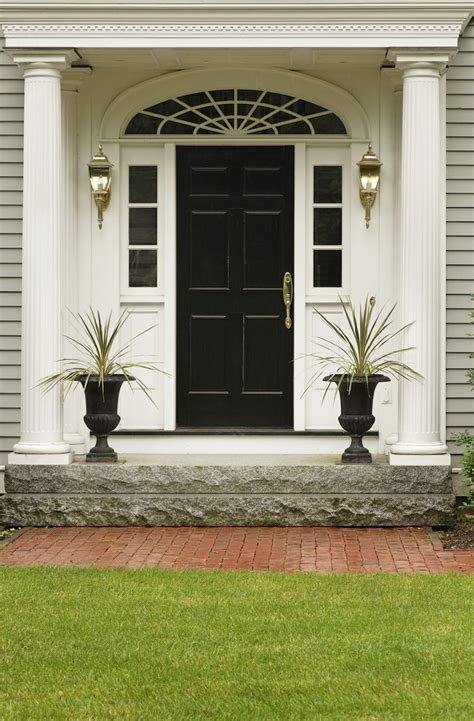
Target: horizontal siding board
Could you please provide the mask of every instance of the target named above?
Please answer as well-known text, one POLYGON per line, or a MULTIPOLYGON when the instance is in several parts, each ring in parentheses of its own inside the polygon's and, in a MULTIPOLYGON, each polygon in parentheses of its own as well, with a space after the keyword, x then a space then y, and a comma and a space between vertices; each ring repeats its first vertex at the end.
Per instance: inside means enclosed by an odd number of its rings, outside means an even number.
POLYGON ((23 147, 23 136, 19 136, 4 134, 3 136, 0 131, 0 147, 4 149, 17 150, 22 151, 23 147))
MULTIPOLYGON (((0 233, 0 249, 10 249, 15 248, 21 249, 21 233, 0 233)), ((19 222, 20 228, 21 232, 21 224, 19 222)))
MULTIPOLYGON (((0 87, 0 94, 18 94, 22 92, 23 86, 23 80, 19 78, 13 78, 9 79, 1 80, 0 87)), ((4 69, 2 67, 2 75, 4 69)))
MULTIPOLYGON (((2 122, 9 121, 7 122, 17 121, 23 125, 24 111, 22 107, 19 108, 15 107, 9 108, 3 108, 0 117, 2 122)), ((1 52, 0 57, 1 59, 1 52)))
MULTIPOLYGON (((19 409, 20 407, 19 401, 19 397, 17 393, 2 393, 0 389, 0 408, 8 408, 19 409)), ((5 417, 3 420, 7 420, 5 417)))
POLYGON ((447 280, 447 290, 449 294, 460 295, 468 295, 472 292, 473 288, 472 281, 468 280, 447 280))
MULTIPOLYGON (((20 423, 4 422, 0 422, 0 438, 7 439, 18 439, 20 431, 20 423)), ((11 445, 5 445, 2 447, 6 450, 11 449, 11 445)))
POLYGON ((462 207, 474 209, 474 193, 456 193, 448 189, 447 198, 447 208, 455 208, 462 207))
POLYGON ((472 237, 473 227, 472 222, 466 221, 462 222, 450 221, 447 225, 447 231, 448 235, 465 236, 472 237))
POLYGON ((448 427, 455 426, 466 429, 473 429, 474 419, 472 412, 461 412, 455 413, 447 412, 448 423, 448 427))
POLYGON ((8 264, 4 264, 0 266, 0 278, 17 278, 21 280, 21 264, 9 263, 8 264))
MULTIPOLYGON (((463 378, 463 382, 459 383, 448 383, 448 395, 450 399, 454 399, 458 398, 462 399, 466 399, 466 392, 465 375, 463 378)), ((469 401, 474 409, 474 392, 471 392, 471 396, 469 401)))
MULTIPOLYGON (((448 79, 451 81, 459 80, 463 80, 472 82, 474 80, 474 76, 473 67, 465 64, 460 64, 459 62, 451 65, 448 71, 448 79)), ((466 54, 462 59, 463 63, 467 63, 469 59, 470 54, 466 54)))
POLYGON ((474 266, 474 250, 470 251, 471 250, 465 251, 451 250, 448 255, 448 266, 453 266, 464 265, 466 268, 466 272, 471 272, 471 268, 468 266, 474 266))
POLYGON ((20 322, 16 321, 4 321, 0 320, 0 335, 7 336, 14 336, 19 337, 21 332, 21 327, 20 322))
POLYGON ((470 298, 469 294, 463 294, 455 295, 447 294, 447 309, 462 309, 467 314, 469 310, 470 302, 469 298, 470 298))
POLYGON ((4 336, 2 339, 2 348, 6 351, 16 351, 21 349, 21 338, 12 336, 4 336))
POLYGON ((467 357, 468 354, 474 351, 474 343, 472 338, 466 337, 457 337, 453 338, 449 337, 447 339, 447 353, 465 353, 467 357))
POLYGON ((474 177, 471 181, 463 179, 453 179, 449 178, 446 183, 448 196, 457 193, 461 195, 465 195, 467 194, 471 196, 471 198, 474 193, 474 177))
POLYGON ((22 192, 23 186, 23 177, 5 176, 0 176, 0 191, 18 192, 22 192))
POLYGON ((447 309, 447 319, 449 326, 457 324, 462 324, 466 328, 467 328, 466 332, 470 333, 474 333, 474 327, 470 324, 467 323, 468 313, 463 309, 447 309))
POLYGON ((472 181, 474 178, 474 167, 467 165, 463 164, 457 165, 451 161, 447 166, 446 171, 447 179, 465 180, 464 179, 472 181))
POLYGON ((472 168, 474 164, 474 151, 469 151, 447 151, 447 161, 449 164, 460 165, 468 166, 472 168))
MULTIPOLYGON (((467 322, 467 316, 465 316, 466 322, 449 322, 447 329, 447 338, 468 338, 471 336, 473 336, 470 340, 472 347, 473 353, 474 351, 474 327, 471 323, 467 322)), ((459 311, 459 315, 461 315, 461 311, 459 311)))
POLYGON ((13 387, 13 392, 20 392, 20 387, 21 369, 20 365, 0 365, 0 380, 9 380, 8 388, 12 389, 13 387), (14 384, 13 381, 18 381, 17 385, 14 384))
POLYGON ((22 194, 21 190, 15 190, 11 189, 5 190, 0 187, 0 205, 7 206, 14 205, 20 207, 22 206, 22 194))
MULTIPOLYGON (((455 122, 449 122, 447 126, 448 152, 450 150, 449 145, 449 141, 454 138, 460 137, 461 138, 470 138, 474 137, 473 123, 472 118, 473 113, 472 109, 470 109, 465 111, 467 117, 471 116, 470 123, 469 121, 457 123, 455 122)), ((466 150, 471 150, 471 147, 466 147, 466 150)), ((1 131, 1 124, 0 129, 1 131)))
POLYGON ((447 267, 447 276, 448 280, 466 280, 474 282, 474 265, 457 265, 450 262, 447 267))
POLYGON ((2 163, 0 160, 0 177, 6 178, 10 178, 15 177, 22 179, 23 171, 21 163, 10 162, 6 162, 2 163))
MULTIPOLYGON (((20 379, 11 378, 9 379, 0 379, 0 394, 4 395, 4 396, 8 395, 16 399, 19 405, 20 383, 20 379)), ((11 399, 7 402, 12 405, 11 399)))
POLYGON ((446 102, 447 110, 460 109, 474 109, 474 98, 470 95, 459 95, 452 93, 450 94, 448 91, 446 102))
POLYGON ((14 408, 4 407, 2 410, 2 422, 11 422, 19 424, 20 422, 20 408, 14 408))
MULTIPOLYGON (((24 108, 24 97, 20 87, 16 93, 0 93, 0 112, 2 108, 24 108)), ((0 87, 1 89, 1 82, 0 87)))
POLYGON ((9 247, 10 248, 0 248, 0 264, 4 264, 21 263, 21 249, 17 248, 13 248, 9 247))
POLYGON ((456 222, 466 223, 470 225, 470 232, 472 233, 473 226, 472 225, 474 222, 474 209, 470 208, 448 207, 447 212, 447 223, 456 222))
POLYGON ((462 95, 470 94, 471 90, 469 87, 469 83, 464 80, 449 80, 450 92, 455 94, 462 95))
MULTIPOLYGON (((461 151, 465 150, 474 151, 474 136, 468 136, 467 133, 464 137, 461 133, 457 136, 453 136, 447 137, 447 151, 461 151)), ((468 125, 462 127, 468 128, 468 125)))
MULTIPOLYGON (((4 205, 0 207, 0 221, 13 219, 17 220, 22 218, 22 206, 16 205, 4 205)), ((3 227, 3 221, 2 224, 3 227)))
POLYGON ((447 239, 447 251, 472 251, 474 248, 474 235, 468 235, 464 237, 460 236, 452 235, 448 234, 447 239))
POLYGON ((474 420, 474 398, 461 398, 448 398, 447 403, 447 410, 449 414, 451 412, 456 413, 465 413, 471 417, 471 425, 474 420))
POLYGON ((7 306, 7 307, 16 306, 21 307, 21 294, 13 292, 0 292, 0 304, 7 306))
POLYGON ((2 348, 0 348, 0 364, 9 365, 13 365, 17 366, 20 365, 20 352, 18 351, 5 350, 2 348))
POLYGON ((0 163, 14 164, 23 162, 23 150, 20 148, 4 148, 0 147, 0 163))
MULTIPOLYGON (((449 352, 447 358, 447 369, 455 369, 462 370, 466 373, 471 366, 467 353, 463 351, 464 352, 449 352)), ((466 394, 470 391, 469 386, 466 378, 466 394)))
POLYGON ((0 136, 13 135, 22 135, 23 131, 23 122, 19 121, 13 121, 7 120, 3 111, 0 117, 0 136))

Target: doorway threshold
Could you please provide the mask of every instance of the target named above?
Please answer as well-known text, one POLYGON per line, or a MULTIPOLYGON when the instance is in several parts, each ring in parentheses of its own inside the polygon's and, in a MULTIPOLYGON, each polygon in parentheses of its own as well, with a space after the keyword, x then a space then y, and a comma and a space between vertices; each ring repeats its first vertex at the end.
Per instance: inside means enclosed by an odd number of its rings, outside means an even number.
MULTIPOLYGON (((110 435, 147 436, 229 436, 300 436, 326 436, 335 437, 348 435, 341 429, 313 429, 301 431, 297 431, 291 428, 250 428, 246 427, 234 428, 202 428, 182 427, 174 430, 152 429, 128 429, 124 428, 113 431, 110 435)), ((378 436, 378 431, 369 431, 365 436, 378 436)))
MULTIPOLYGON (((291 429, 238 429, 234 428, 220 429, 186 429, 182 428, 175 431, 128 429, 119 430, 110 435, 111 446, 120 454, 180 454, 184 453, 215 454, 341 454, 351 441, 348 435, 342 431, 334 430, 295 431, 291 429)), ((365 436, 365 445, 371 453, 379 453, 381 450, 377 431, 373 431, 370 435, 365 436)))

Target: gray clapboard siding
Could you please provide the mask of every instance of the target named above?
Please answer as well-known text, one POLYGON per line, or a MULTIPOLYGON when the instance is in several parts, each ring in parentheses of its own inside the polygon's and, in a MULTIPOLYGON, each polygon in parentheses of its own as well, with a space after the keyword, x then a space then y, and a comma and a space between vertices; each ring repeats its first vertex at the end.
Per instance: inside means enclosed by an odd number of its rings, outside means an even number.
POLYGON ((23 82, 21 73, 3 51, 3 39, 0 35, 0 289, 0 465, 5 464, 8 453, 19 436, 20 404, 20 354, 21 316, 21 248, 22 216, 22 158, 23 136, 23 82))
MULTIPOLYGON (((474 350, 474 340, 467 334, 474 332, 474 326, 469 323, 469 312, 474 306, 470 298, 474 290, 474 22, 470 22, 460 41, 460 50, 447 72, 447 309, 447 385, 446 416, 448 441, 456 432, 474 428, 474 394, 467 382, 466 374, 468 369, 474 362, 468 358, 469 352, 474 350)), ((450 440, 450 448, 455 466, 459 466, 461 449, 450 440)))

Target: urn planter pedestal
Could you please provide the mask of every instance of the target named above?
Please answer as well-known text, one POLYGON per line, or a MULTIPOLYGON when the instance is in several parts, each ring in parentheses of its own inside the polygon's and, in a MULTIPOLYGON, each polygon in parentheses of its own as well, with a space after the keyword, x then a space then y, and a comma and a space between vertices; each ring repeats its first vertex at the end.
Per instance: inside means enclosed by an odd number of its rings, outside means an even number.
POLYGON ((84 388, 86 403, 86 414, 84 418, 85 424, 96 437, 96 444, 89 452, 86 457, 86 462, 104 463, 117 462, 117 453, 108 445, 108 435, 119 425, 120 417, 117 412, 119 395, 122 384, 126 379, 123 374, 105 376, 103 385, 99 384, 99 376, 79 376, 77 380, 81 383, 84 388))
POLYGON ((375 418, 372 412, 373 408, 373 400, 376 387, 380 382, 389 382, 389 378, 381 374, 377 374, 367 377, 354 377, 351 383, 349 376, 338 375, 326 376, 323 380, 327 382, 333 382, 337 384, 341 403, 341 413, 338 420, 342 428, 351 435, 351 445, 342 453, 341 463, 346 464, 354 463, 361 464, 372 463, 372 456, 362 443, 362 437, 374 424, 375 418))

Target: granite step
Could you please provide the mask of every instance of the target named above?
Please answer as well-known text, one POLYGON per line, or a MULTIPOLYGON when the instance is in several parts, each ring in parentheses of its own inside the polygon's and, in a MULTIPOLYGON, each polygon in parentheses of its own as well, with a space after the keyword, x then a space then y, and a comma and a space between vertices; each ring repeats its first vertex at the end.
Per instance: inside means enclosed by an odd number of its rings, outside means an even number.
POLYGON ((68 466, 8 465, 5 476, 6 495, 0 499, 0 523, 27 526, 131 526, 135 525, 192 526, 301 526, 310 525, 333 526, 444 526, 453 523, 455 505, 450 468, 442 466, 389 466, 381 456, 371 465, 337 465, 337 457, 273 455, 195 456, 127 457, 118 464, 87 464, 81 461, 68 466))

